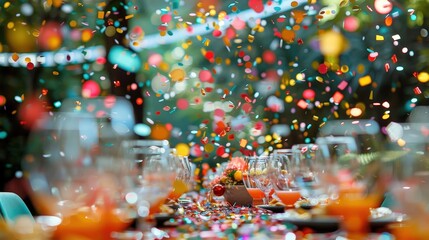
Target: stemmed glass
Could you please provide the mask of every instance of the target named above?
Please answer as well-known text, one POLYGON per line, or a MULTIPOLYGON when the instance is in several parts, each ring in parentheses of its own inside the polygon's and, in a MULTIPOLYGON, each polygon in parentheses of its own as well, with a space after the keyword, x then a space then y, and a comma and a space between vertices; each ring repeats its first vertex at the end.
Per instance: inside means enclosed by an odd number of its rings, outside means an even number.
POLYGON ((136 198, 135 205, 138 216, 143 224, 147 216, 158 212, 160 207, 165 201, 173 189, 173 183, 177 174, 177 167, 175 160, 171 156, 168 140, 129 140, 127 141, 123 141, 121 146, 124 159, 128 161, 129 171, 132 177, 135 188, 136 198))
POLYGON ((342 216, 342 227, 350 238, 355 239, 364 239, 369 229, 370 208, 375 208, 379 206, 384 192, 381 188, 380 181, 382 178, 380 162, 378 158, 380 153, 368 152, 363 152, 363 150, 375 150, 375 146, 367 145, 367 139, 362 139, 362 142, 358 143, 353 136, 327 136, 325 137, 319 137, 316 142, 321 150, 324 169, 323 174, 319 174, 319 178, 328 189, 329 197, 329 203, 326 210, 330 214, 342 216))
POLYGON ((293 153, 292 149, 278 149, 273 152, 273 157, 271 163, 269 167, 269 173, 276 195, 282 202, 287 207, 293 207, 296 201, 301 197, 300 190, 295 181, 292 169, 292 165, 293 153))
POLYGON ((46 215, 55 215, 60 217, 62 221, 57 228, 55 234, 55 239, 72 238, 98 238, 109 239, 112 232, 121 231, 129 225, 133 216, 125 197, 132 191, 126 164, 119 156, 118 147, 121 141, 132 137, 132 127, 135 123, 131 104, 127 100, 114 97, 93 99, 69 99, 64 101, 60 112, 54 113, 41 119, 30 135, 27 153, 23 160, 23 167, 27 173, 33 191, 31 194, 32 200, 39 213, 46 215))
MULTIPOLYGON (((427 223, 429 219, 429 210, 428 206, 429 198, 429 136, 427 132, 429 128, 429 123, 415 122, 397 124, 403 136, 399 136, 401 141, 397 139, 391 139, 390 149, 394 154, 395 158, 385 159, 389 164, 393 176, 388 197, 384 203, 398 211, 406 214, 408 220, 399 226, 394 226, 392 231, 397 239, 429 239, 429 232, 427 229, 427 223)), ((429 111, 426 110, 426 116, 423 120, 427 121, 427 114, 429 111)), ((388 156, 383 157, 388 158, 388 156)))
POLYGON ((248 171, 246 170, 243 174, 243 182, 247 191, 251 197, 252 197, 253 201, 252 205, 256 205, 261 202, 265 203, 266 201, 264 192, 260 189, 259 188, 253 176, 250 176, 248 171))
POLYGON ((248 165, 248 168, 246 174, 246 178, 245 182, 247 190, 252 197, 252 198, 260 196, 260 193, 253 187, 255 187, 264 193, 263 203, 267 205, 269 204, 270 194, 272 189, 272 185, 270 176, 268 170, 269 170, 270 158, 269 156, 253 156, 251 157, 247 157, 246 161, 248 165))
POLYGON ((168 198, 171 200, 175 201, 177 200, 192 187, 190 187, 191 173, 191 168, 190 163, 187 156, 182 156, 178 155, 175 151, 171 151, 170 158, 172 158, 172 162, 175 166, 177 169, 177 175, 175 180, 174 180, 172 192, 169 194, 168 198))

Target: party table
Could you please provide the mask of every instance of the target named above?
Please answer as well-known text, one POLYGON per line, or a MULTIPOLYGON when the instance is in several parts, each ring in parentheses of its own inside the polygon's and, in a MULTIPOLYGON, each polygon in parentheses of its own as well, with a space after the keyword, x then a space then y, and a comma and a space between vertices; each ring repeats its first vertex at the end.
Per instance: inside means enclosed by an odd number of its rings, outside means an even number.
MULTIPOLYGON (((309 225, 301 224, 296 225, 293 221, 288 221, 285 217, 285 213, 276 213, 260 207, 231 205, 221 199, 217 201, 209 201, 201 195, 196 194, 192 194, 180 199, 173 214, 158 214, 153 216, 146 224, 151 227, 147 228, 147 232, 143 235, 143 239, 250 239, 346 239, 345 234, 339 227, 339 222, 327 223, 322 221, 319 226, 309 221, 309 225)), ((368 233, 365 239, 395 239, 388 231, 388 225, 385 221, 370 229, 374 232, 368 233)), ((128 234, 136 233, 132 231, 128 234)), ((126 235, 121 235, 125 238, 126 235)))

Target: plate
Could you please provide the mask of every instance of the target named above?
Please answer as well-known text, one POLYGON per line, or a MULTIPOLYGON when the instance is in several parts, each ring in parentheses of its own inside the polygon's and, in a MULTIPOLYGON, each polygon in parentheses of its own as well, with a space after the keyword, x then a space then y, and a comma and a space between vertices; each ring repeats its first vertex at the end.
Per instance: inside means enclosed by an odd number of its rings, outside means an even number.
POLYGON ((389 215, 377 218, 374 218, 370 219, 370 225, 371 231, 376 232, 383 230, 387 230, 386 229, 389 224, 396 223, 400 223, 405 221, 408 219, 406 215, 406 214, 399 213, 393 212, 395 213, 389 214, 389 215))
MULTIPOLYGON (((291 214, 286 212, 287 213, 274 214, 273 218, 278 220, 296 225, 300 229, 306 228, 310 228, 316 232, 325 233, 329 232, 333 232, 339 229, 340 227, 341 218, 337 217, 329 216, 324 216, 312 218, 304 219, 306 218, 299 218, 291 214)), ((377 218, 372 218, 369 220, 370 228, 371 232, 378 232, 382 230, 386 229, 389 224, 402 222, 407 219, 405 214, 397 213, 393 213, 386 216, 381 217, 377 218)))
POLYGON ((285 207, 284 206, 272 205, 258 205, 255 207, 265 209, 270 211, 274 213, 283 213, 285 209, 285 207))
POLYGON ((295 225, 300 229, 309 228, 315 231, 320 233, 333 232, 339 229, 340 225, 340 219, 335 217, 321 217, 308 219, 290 218, 287 217, 281 220, 285 221, 283 222, 291 223, 295 225))

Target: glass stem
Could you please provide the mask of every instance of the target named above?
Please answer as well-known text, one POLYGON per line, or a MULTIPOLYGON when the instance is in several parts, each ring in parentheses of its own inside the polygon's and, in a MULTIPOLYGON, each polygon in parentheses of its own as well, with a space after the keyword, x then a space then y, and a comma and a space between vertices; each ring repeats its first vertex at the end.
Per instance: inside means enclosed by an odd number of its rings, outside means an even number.
POLYGON ((264 205, 269 205, 269 192, 267 193, 268 192, 264 192, 264 200, 263 198, 264 205))

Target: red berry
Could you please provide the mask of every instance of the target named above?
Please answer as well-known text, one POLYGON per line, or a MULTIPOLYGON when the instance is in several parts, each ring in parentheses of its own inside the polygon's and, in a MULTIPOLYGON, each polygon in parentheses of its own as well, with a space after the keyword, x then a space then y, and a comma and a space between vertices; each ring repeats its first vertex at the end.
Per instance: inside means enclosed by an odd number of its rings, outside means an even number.
POLYGON ((217 184, 213 186, 212 190, 214 195, 218 196, 222 196, 224 193, 226 189, 225 186, 224 186, 220 184, 217 184))

